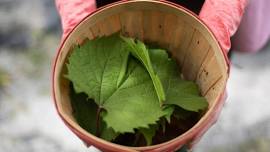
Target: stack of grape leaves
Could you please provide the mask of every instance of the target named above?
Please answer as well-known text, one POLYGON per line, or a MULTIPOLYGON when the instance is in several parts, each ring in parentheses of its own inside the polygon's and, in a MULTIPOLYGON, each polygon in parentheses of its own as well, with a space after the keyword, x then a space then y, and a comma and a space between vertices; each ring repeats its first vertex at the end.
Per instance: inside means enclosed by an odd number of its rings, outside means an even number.
POLYGON ((70 97, 74 116, 80 126, 89 132, 105 140, 124 145, 131 146, 141 146, 157 144, 172 139, 186 131, 198 121, 203 112, 208 106, 206 99, 201 97, 197 86, 194 82, 185 80, 180 77, 179 69, 175 60, 170 58, 166 50, 148 47, 141 41, 126 37, 117 33, 110 36, 102 37, 92 40, 88 40, 81 45, 75 47, 68 59, 67 67, 68 71, 65 77, 71 81, 70 86, 70 97))

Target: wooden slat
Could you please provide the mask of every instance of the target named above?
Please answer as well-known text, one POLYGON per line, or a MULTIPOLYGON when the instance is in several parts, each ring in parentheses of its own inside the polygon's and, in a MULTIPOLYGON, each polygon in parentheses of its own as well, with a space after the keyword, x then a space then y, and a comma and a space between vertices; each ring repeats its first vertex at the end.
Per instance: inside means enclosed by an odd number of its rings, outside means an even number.
POLYGON ((189 46, 193 37, 195 31, 196 31, 193 27, 189 25, 184 21, 182 21, 179 17, 178 21, 178 25, 179 25, 175 31, 175 34, 173 39, 172 40, 170 48, 172 51, 173 56, 177 58, 180 67, 182 67, 185 55, 186 55, 187 49, 189 46))
POLYGON ((141 11, 128 11, 124 13, 122 13, 119 15, 120 19, 121 29, 124 34, 132 37, 137 38, 142 40, 143 38, 143 24, 142 15, 143 15, 141 11))
POLYGON ((202 95, 205 96, 205 95, 211 87, 212 86, 223 76, 220 67, 217 60, 213 57, 206 61, 206 62, 202 68, 201 67, 202 72, 201 73, 198 77, 196 81, 200 88, 202 95))
POLYGON ((182 67, 182 71, 186 79, 194 81, 199 70, 202 63, 206 56, 210 46, 209 44, 199 31, 195 31, 195 32, 187 50, 183 63, 182 67))
POLYGON ((217 83, 214 83, 214 84, 208 91, 205 95, 205 97, 207 100, 208 102, 209 100, 209 107, 213 107, 212 106, 214 103, 214 101, 217 101, 219 97, 219 96, 223 90, 225 85, 226 85, 226 82, 224 77, 222 77, 215 82, 217 83))
POLYGON ((121 26, 119 18, 119 15, 117 14, 115 15, 113 15, 108 17, 103 20, 100 20, 102 21, 96 23, 94 26, 90 27, 90 30, 93 37, 96 37, 107 36, 117 32, 121 30, 121 26))
POLYGON ((82 45, 86 39, 92 40, 94 37, 92 31, 87 27, 85 28, 82 30, 81 30, 79 35, 77 35, 76 40, 76 44, 78 45, 82 45))
POLYGON ((203 61, 198 71, 197 70, 196 81, 200 78, 205 66, 206 66, 211 59, 214 58, 214 50, 211 48, 213 47, 209 48, 209 49, 204 59, 203 60, 203 61))
POLYGON ((61 95, 61 104, 63 105, 62 109, 63 108, 62 110, 67 113, 67 114, 73 118, 72 113, 72 109, 70 100, 69 95, 69 84, 68 80, 64 79, 60 80, 62 81, 61 84, 62 84, 61 87, 62 92, 61 95))
POLYGON ((155 43, 163 41, 164 37, 164 13, 157 11, 144 11, 143 14, 143 27, 144 39, 146 42, 155 43))
POLYGON ((174 38, 176 34, 177 33, 181 33, 181 32, 183 28, 182 27, 184 26, 179 26, 178 23, 179 23, 177 19, 177 16, 172 14, 166 14, 164 18, 164 35, 162 41, 160 41, 160 46, 167 49, 169 51, 171 51, 173 46, 172 47, 171 42, 176 38, 174 38))
POLYGON ((87 32, 86 30, 84 35, 90 40, 94 39, 95 38, 91 29, 92 28, 87 28, 87 32))
POLYGON ((104 36, 105 34, 103 28, 105 27, 103 26, 105 23, 104 19, 103 21, 98 22, 94 25, 90 27, 91 30, 93 35, 95 38, 98 37, 104 36))
POLYGON ((107 36, 117 32, 121 30, 121 26, 119 16, 118 14, 114 15, 110 16, 103 20, 106 22, 103 22, 102 29, 101 29, 103 33, 107 36))

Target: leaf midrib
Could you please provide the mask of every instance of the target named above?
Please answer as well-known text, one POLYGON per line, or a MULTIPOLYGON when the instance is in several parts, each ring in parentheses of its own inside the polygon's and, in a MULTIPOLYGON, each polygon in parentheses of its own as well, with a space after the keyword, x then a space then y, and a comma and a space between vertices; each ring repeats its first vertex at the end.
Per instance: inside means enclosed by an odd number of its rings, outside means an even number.
POLYGON ((109 60, 106 60, 105 65, 102 72, 101 85, 100 86, 99 99, 100 105, 103 105, 106 100, 102 101, 101 102, 101 97, 102 93, 101 95, 103 86, 104 73, 107 67, 108 61, 109 60))

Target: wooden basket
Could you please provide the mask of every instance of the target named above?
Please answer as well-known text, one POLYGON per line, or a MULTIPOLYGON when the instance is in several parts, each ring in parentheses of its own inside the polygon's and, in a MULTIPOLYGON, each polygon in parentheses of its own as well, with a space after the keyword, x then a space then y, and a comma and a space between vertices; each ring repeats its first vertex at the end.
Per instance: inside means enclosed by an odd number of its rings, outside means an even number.
POLYGON ((168 2, 140 0, 141 1, 130 1, 114 3, 103 8, 99 9, 84 19, 80 24, 76 26, 64 42, 63 41, 56 58, 53 73, 53 92, 57 110, 59 114, 67 126, 81 139, 88 145, 92 145, 104 151, 158 151, 162 152, 169 151, 173 151, 185 144, 192 145, 197 142, 209 127, 215 122, 224 102, 225 87, 227 81, 229 68, 226 56, 222 51, 217 41, 211 32, 201 20, 189 11, 179 6, 168 2), (209 107, 206 113, 197 124, 185 133, 170 141, 156 145, 144 147, 130 147, 114 144, 101 139, 87 132, 77 124, 72 114, 72 109, 68 93, 69 85, 67 80, 63 78, 63 74, 66 73, 66 69, 65 64, 68 54, 72 50, 74 45, 80 44, 86 39, 93 39, 99 36, 108 35, 120 31, 132 37, 135 37, 143 41, 156 43, 170 51, 173 57, 175 57, 186 79, 195 81, 199 86, 202 95, 205 96, 209 103, 209 107))

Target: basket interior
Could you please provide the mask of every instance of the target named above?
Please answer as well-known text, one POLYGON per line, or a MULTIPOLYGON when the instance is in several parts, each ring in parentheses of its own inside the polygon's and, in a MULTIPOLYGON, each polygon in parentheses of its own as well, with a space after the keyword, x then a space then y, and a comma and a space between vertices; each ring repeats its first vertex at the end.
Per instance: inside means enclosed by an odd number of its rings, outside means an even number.
POLYGON ((83 43, 84 39, 93 39, 100 36, 107 35, 120 31, 125 34, 132 37, 137 38, 143 41, 157 44, 161 47, 167 49, 177 61, 180 69, 186 79, 194 81, 198 84, 202 95, 206 98, 209 103, 209 108, 210 110, 217 101, 219 96, 224 90, 228 76, 227 71, 227 65, 221 50, 213 36, 197 18, 188 14, 186 11, 181 11, 173 6, 169 7, 154 3, 140 2, 136 2, 136 5, 131 3, 109 7, 100 10, 87 18, 77 26, 73 32, 69 36, 62 47, 56 62, 54 80, 55 80, 54 84, 56 101, 60 114, 71 124, 81 130, 72 115, 72 110, 68 94, 69 90, 69 82, 63 78, 63 74, 66 73, 65 63, 69 52, 73 50, 74 45, 83 43))

